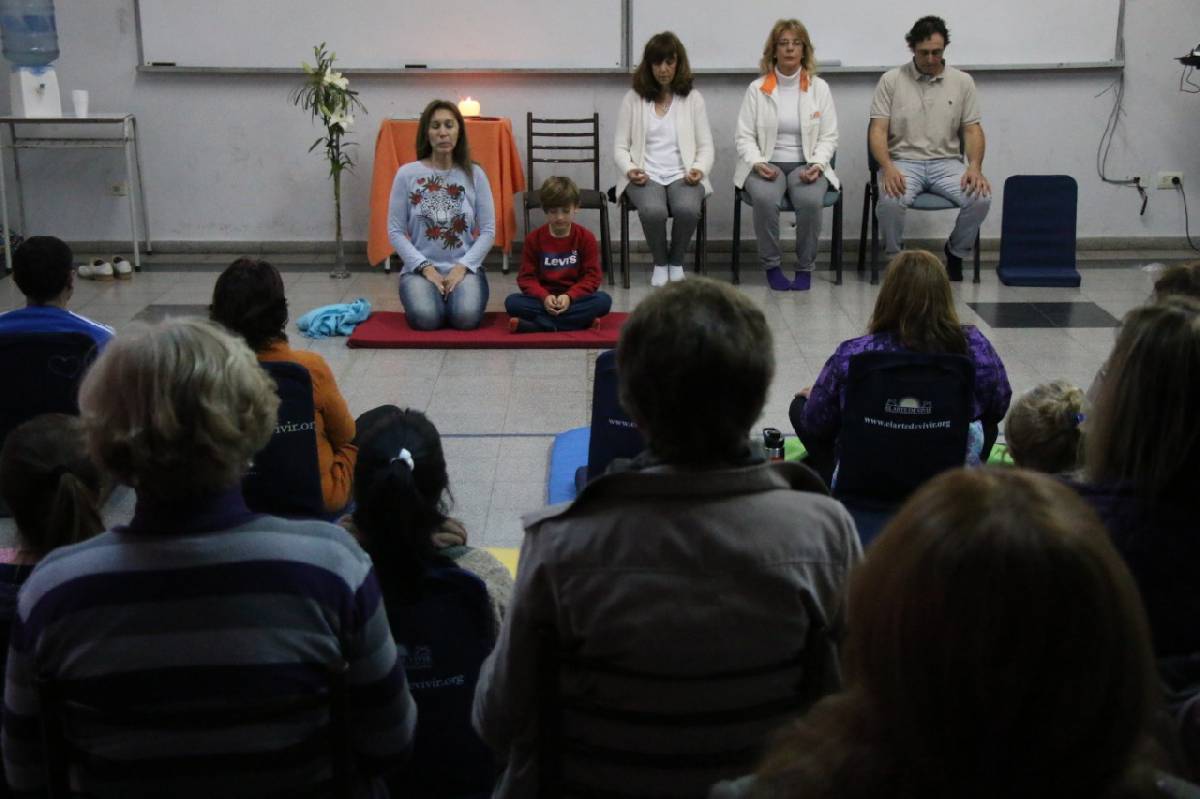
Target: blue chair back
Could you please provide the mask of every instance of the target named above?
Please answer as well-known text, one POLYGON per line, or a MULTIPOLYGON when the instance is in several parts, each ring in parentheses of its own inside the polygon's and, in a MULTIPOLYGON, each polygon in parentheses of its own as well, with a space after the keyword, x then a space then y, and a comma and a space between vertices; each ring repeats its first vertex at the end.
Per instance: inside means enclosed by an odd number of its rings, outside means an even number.
MULTIPOLYGON (((456 566, 431 568, 422 580, 414 602, 391 601, 385 584, 385 601, 394 640, 404 654, 404 666, 410 689, 417 705, 419 720, 414 750, 408 765, 387 781, 392 796, 431 796, 448 797, 491 796, 497 773, 494 756, 471 727, 472 704, 481 664, 495 644, 494 620, 485 584, 477 577, 456 566)), ((386 583, 387 574, 380 574, 381 582, 386 583)))
POLYGON ((611 461, 617 458, 631 458, 641 453, 645 447, 645 441, 639 430, 620 405, 618 395, 618 385, 615 349, 601 353, 597 358, 594 371, 593 402, 587 468, 587 479, 593 479, 604 473, 611 461))
POLYGON ((78 414, 78 388, 87 369, 95 359, 97 350, 94 340, 86 334, 77 332, 27 333, 0 336, 0 372, 10 388, 0 393, 0 444, 15 427, 41 414, 52 413, 78 414))
POLYGON ((900 352, 870 352, 851 357, 838 448, 839 465, 834 494, 840 498, 884 504, 898 504, 933 475, 964 464, 973 404, 974 368, 967 356, 900 352))
POLYGON ((1082 280, 1076 268, 1076 238, 1078 187, 1075 178, 1064 175, 1013 175, 1005 180, 999 266, 1000 279, 1007 285, 1078 287, 1082 280))
POLYGON ((252 467, 243 480, 243 493, 248 507, 257 512, 288 517, 327 517, 320 480, 312 383, 308 370, 295 362, 262 362, 262 366, 275 381, 280 403, 275 431, 266 447, 255 455, 252 467))

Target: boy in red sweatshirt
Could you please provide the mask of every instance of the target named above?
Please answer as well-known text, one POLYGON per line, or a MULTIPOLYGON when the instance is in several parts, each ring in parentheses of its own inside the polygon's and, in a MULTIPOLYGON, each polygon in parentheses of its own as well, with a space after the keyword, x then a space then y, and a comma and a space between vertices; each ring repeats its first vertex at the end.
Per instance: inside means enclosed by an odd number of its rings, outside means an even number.
POLYGON ((505 301, 505 308, 510 317, 510 330, 515 333, 581 330, 594 326, 598 318, 608 313, 611 307, 611 297, 599 289, 602 276, 596 239, 590 231, 574 222, 580 195, 577 186, 567 177, 551 177, 544 182, 539 193, 547 223, 527 235, 523 248, 522 263, 517 280, 521 293, 510 294, 505 301))

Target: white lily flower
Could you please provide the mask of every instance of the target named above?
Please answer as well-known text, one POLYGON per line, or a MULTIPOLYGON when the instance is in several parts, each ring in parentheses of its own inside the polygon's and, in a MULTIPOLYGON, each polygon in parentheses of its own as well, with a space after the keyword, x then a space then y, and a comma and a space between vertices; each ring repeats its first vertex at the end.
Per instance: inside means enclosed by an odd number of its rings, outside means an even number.
POLYGON ((354 120, 352 115, 338 112, 329 117, 329 127, 338 127, 342 132, 346 132, 353 125, 354 120))
POLYGON ((343 76, 342 73, 335 71, 329 71, 323 74, 322 81, 324 84, 331 85, 341 90, 345 90, 348 86, 348 79, 343 76))

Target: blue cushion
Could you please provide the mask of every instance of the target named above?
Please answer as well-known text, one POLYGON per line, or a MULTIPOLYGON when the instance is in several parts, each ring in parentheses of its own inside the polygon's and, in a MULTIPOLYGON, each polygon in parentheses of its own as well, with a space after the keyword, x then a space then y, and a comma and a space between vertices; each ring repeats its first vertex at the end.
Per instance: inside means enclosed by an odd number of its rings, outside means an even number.
POLYGON ((1005 180, 1000 253, 998 271, 1000 278, 1006 285, 1070 287, 1080 286, 1081 279, 1076 267, 1076 225, 1078 189, 1075 179, 1064 175, 1016 175, 1005 180))

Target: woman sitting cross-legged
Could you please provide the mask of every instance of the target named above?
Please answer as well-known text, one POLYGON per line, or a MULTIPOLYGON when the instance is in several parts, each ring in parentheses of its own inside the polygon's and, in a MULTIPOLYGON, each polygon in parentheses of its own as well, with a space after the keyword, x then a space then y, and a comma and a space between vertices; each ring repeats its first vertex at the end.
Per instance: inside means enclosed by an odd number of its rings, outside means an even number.
POLYGON ((512 580, 505 567, 486 551, 459 545, 438 549, 436 545, 466 540, 462 528, 446 517, 447 469, 437 428, 420 411, 384 406, 363 419, 355 481, 356 508, 348 526, 374 560, 395 641, 407 654, 404 663, 421 718, 413 757, 407 765, 389 780, 392 796, 489 797, 497 772, 492 754, 471 728, 470 712, 480 664, 493 647, 501 617, 512 592, 512 580))
POLYGON ((446 100, 434 100, 425 107, 418 125, 416 145, 418 160, 401 166, 395 177, 389 202, 388 223, 389 240, 403 262, 398 290, 410 328, 429 331, 447 326, 465 331, 479 327, 490 294, 483 262, 495 239, 495 214, 490 186, 485 171, 471 160, 464 120, 456 105, 446 100))
POLYGON ((938 476, 916 492, 872 546, 851 581, 847 607, 848 633, 843 648, 845 687, 781 730, 753 778, 714 787, 710 799, 1015 799, 1145 799, 1200 796, 1197 788, 1154 771, 1151 721, 1160 704, 1146 620, 1136 586, 1097 518, 1068 488, 1049 476, 1017 469, 960 469, 938 476))
MULTIPOLYGON (((833 473, 835 444, 840 430, 851 357, 866 352, 902 352, 958 354, 967 356, 974 364, 974 395, 972 419, 980 423, 975 432, 980 443, 995 440, 995 432, 1010 403, 1012 391, 1002 361, 986 337, 974 326, 961 324, 955 310, 950 283, 937 257, 926 251, 904 251, 889 263, 866 334, 841 343, 825 364, 813 386, 800 391, 791 405, 790 416, 794 429, 809 453, 807 463, 829 481, 833 473)), ((979 455, 986 461, 986 451, 979 455)))
POLYGON ((356 425, 327 362, 318 353, 290 348, 285 330, 288 319, 288 306, 282 279, 276 268, 266 261, 241 258, 226 268, 215 283, 210 311, 210 318, 246 340, 260 362, 294 362, 308 370, 312 382, 318 466, 325 509, 333 514, 344 508, 350 500, 357 449, 354 443, 356 425))

